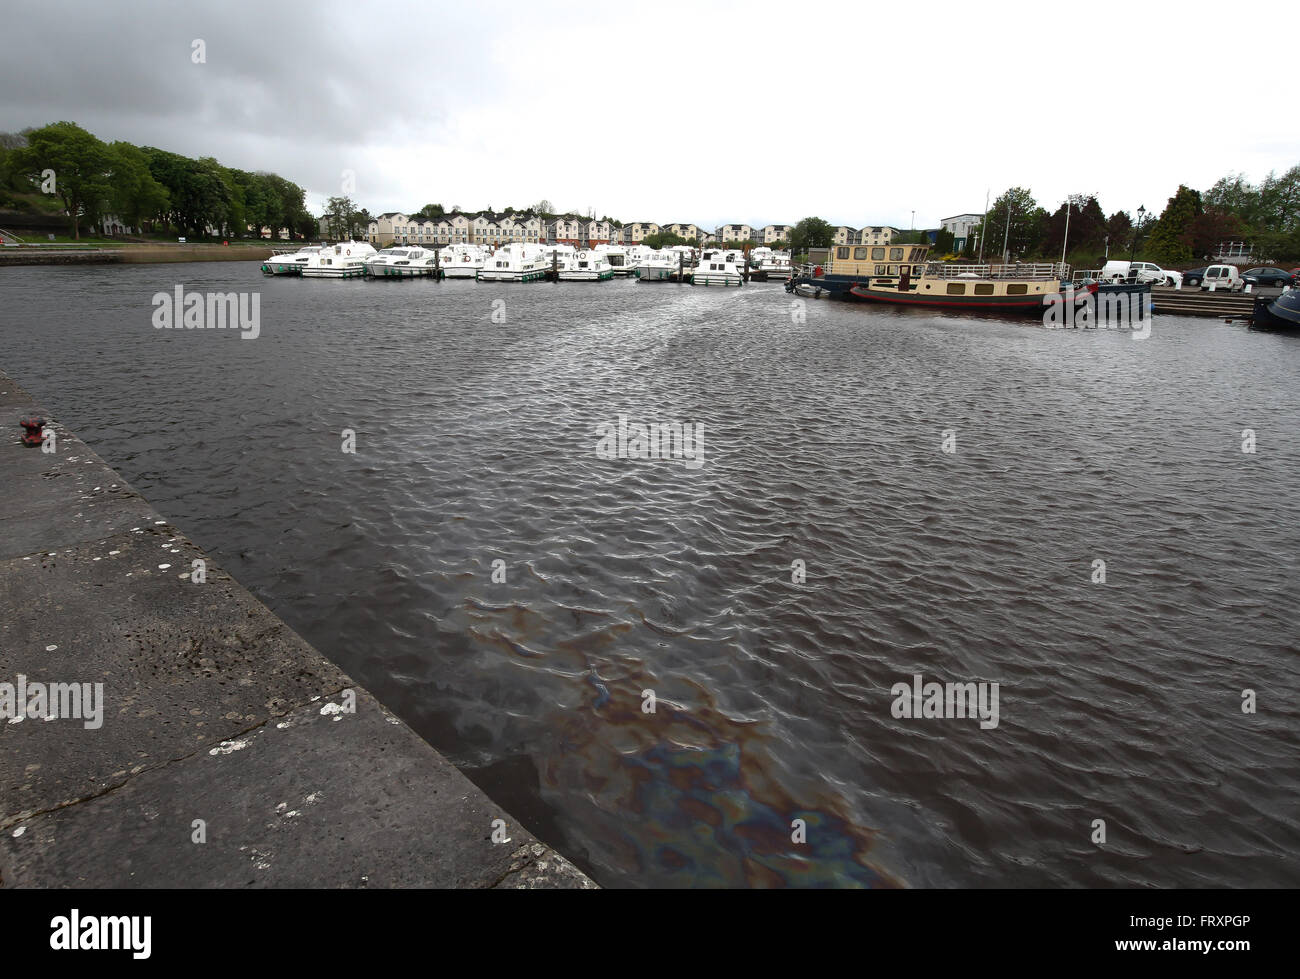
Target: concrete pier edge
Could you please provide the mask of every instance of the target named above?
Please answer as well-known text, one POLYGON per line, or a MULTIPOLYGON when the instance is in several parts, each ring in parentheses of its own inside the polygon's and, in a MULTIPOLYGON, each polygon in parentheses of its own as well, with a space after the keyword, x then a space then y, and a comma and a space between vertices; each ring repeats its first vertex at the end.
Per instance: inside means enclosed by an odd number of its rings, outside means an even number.
POLYGON ((404 723, 291 629, 174 527, 57 419, 44 415, 56 440, 53 454, 19 444, 18 418, 39 406, 9 375, 0 375, 0 684, 103 684, 102 718, 0 717, 0 887, 340 887, 593 888, 597 886, 572 864, 531 835, 404 723), (206 582, 191 580, 195 559, 206 562, 206 582))

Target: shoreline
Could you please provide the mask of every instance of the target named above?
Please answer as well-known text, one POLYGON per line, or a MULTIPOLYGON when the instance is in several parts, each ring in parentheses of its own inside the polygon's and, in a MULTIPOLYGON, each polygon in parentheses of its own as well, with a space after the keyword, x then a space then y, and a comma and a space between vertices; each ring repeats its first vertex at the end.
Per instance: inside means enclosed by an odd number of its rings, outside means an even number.
POLYGON ((14 420, 36 409, 32 396, 0 370, 0 407, 9 434, 0 444, 0 472, 11 491, 0 504, 0 688, 62 685, 102 691, 93 722, 79 697, 24 717, 6 716, 0 726, 0 887, 311 887, 594 888, 583 872, 529 833, 439 753, 219 567, 61 423, 48 420, 57 451, 21 446, 14 420))
POLYGON ((0 268, 46 265, 121 264, 157 264, 183 262, 240 261, 264 262, 275 246, 223 245, 157 245, 103 246, 50 245, 46 246, 11 247, 0 249, 0 268))

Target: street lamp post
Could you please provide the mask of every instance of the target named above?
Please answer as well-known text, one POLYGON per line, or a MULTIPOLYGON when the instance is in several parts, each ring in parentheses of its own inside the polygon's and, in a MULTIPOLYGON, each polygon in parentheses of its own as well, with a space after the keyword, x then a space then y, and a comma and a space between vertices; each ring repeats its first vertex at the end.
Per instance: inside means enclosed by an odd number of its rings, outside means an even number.
POLYGON ((1135 231, 1130 259, 1130 265, 1135 259, 1136 251, 1146 211, 1144 207, 1140 205, 1137 212, 1138 216, 1138 220, 1135 231))

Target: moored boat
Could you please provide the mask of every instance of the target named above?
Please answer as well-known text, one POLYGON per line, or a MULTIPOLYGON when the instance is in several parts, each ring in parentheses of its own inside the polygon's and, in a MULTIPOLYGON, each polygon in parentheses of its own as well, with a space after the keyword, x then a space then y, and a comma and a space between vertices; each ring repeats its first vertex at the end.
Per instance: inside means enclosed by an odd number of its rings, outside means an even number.
POLYGON ((766 246, 759 246, 751 251, 749 256, 751 272, 760 273, 760 277, 770 281, 784 281, 790 278, 793 272, 790 252, 776 251, 766 246))
POLYGON ((577 252, 557 273, 559 281, 605 281, 613 278, 615 273, 605 253, 592 250, 583 250, 577 252))
POLYGON ((636 274, 640 282, 657 282, 670 280, 677 274, 682 264, 677 253, 666 250, 653 250, 641 259, 636 274))
POLYGON ((605 246, 598 246, 597 250, 602 253, 612 270, 612 274, 621 277, 635 274, 637 263, 628 249, 621 245, 607 245, 605 246))
POLYGON ((702 254, 699 262, 692 272, 692 284, 700 286, 739 286, 744 285, 743 256, 735 250, 705 249, 702 254))
MULTIPOLYGON (((1059 263, 992 265, 951 264, 927 262, 928 245, 907 244, 886 246, 837 246, 828 257, 826 267, 804 268, 787 285, 787 289, 806 295, 809 288, 828 297, 890 305, 974 311, 1042 313, 1073 282, 1069 266, 1059 263)), ((1083 286, 1082 291, 1096 291, 1096 282, 1083 286)))
POLYGON ((368 243, 352 241, 348 241, 322 247, 320 251, 312 255, 301 271, 304 277, 321 278, 344 278, 359 277, 365 274, 364 261, 374 254, 376 250, 368 243))
POLYGON ((1004 312, 1042 313, 1051 297, 1062 293, 1063 286, 1070 284, 1069 267, 1056 264, 1024 264, 997 266, 952 265, 934 263, 922 267, 919 274, 902 267, 892 274, 869 277, 866 281, 849 287, 849 295, 856 300, 890 305, 1004 312))
POLYGON ((486 261, 487 252, 479 246, 468 244, 458 244, 444 247, 439 252, 440 266, 445 278, 476 278, 486 261))
POLYGON ((265 261, 261 267, 263 273, 269 275, 301 275, 303 269, 311 257, 320 251, 323 246, 305 246, 295 251, 291 250, 283 250, 273 255, 265 261))
POLYGON ((545 279, 551 268, 551 259, 542 245, 516 244, 504 245, 491 254, 478 274, 479 281, 530 282, 545 279))
POLYGON ((364 263, 366 273, 372 277, 393 277, 402 278, 421 277, 434 275, 436 270, 433 251, 419 247, 390 247, 381 250, 367 258, 364 263))
POLYGON ((1289 289, 1276 297, 1256 297, 1251 319, 1254 325, 1278 329, 1300 329, 1300 291, 1289 289))

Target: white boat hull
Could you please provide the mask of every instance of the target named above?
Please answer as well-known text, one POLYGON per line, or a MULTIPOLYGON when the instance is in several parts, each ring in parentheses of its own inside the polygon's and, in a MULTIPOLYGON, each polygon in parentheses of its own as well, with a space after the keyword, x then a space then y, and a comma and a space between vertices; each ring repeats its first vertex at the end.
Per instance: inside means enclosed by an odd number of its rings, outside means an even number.
POLYGON ((519 282, 541 281, 549 271, 548 267, 540 269, 516 270, 485 269, 480 271, 478 275, 478 281, 519 282))
POLYGON ((359 277, 364 275, 366 269, 361 265, 354 266, 333 266, 326 268, 317 267, 304 269, 302 273, 303 277, 322 278, 340 278, 359 277))
POLYGON ((743 276, 739 273, 696 270, 692 276, 692 284, 699 286, 743 286, 743 276))
POLYGON ((558 277, 560 281, 603 281, 608 280, 616 274, 609 271, 601 272, 589 270, 567 270, 558 272, 558 277))

